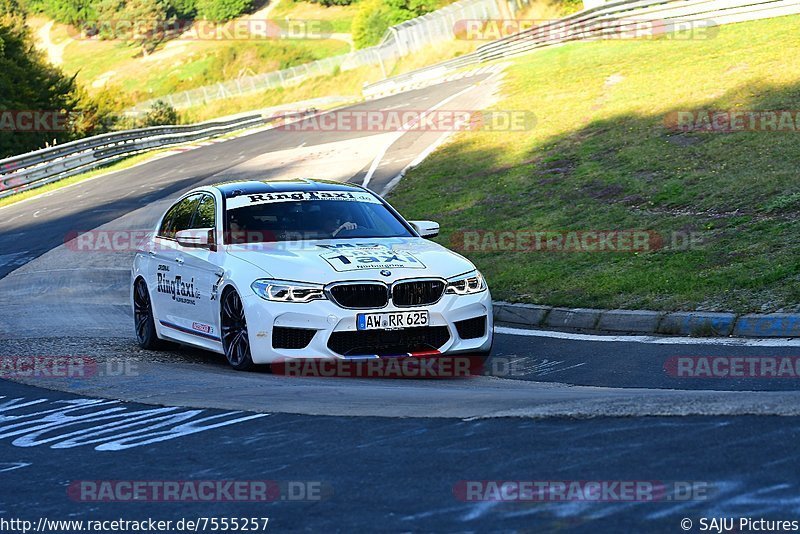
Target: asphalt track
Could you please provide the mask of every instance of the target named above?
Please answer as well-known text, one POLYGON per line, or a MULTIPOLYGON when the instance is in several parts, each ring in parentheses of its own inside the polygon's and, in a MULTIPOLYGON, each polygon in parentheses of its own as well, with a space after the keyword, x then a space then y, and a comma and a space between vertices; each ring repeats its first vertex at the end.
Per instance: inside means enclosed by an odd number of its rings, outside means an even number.
MULTIPOLYGON (((499 418, 474 420, 413 418, 304 416, 276 414, 162 442, 120 450, 108 450, 107 443, 87 435, 92 422, 37 431, 33 424, 20 430, 22 415, 34 410, 35 406, 5 413, 19 417, 13 436, 0 419, 0 518, 75 519, 177 520, 204 517, 269 517, 269 532, 624 532, 681 532, 680 521, 686 517, 698 525, 701 517, 796 519, 800 508, 797 476, 799 418, 728 417, 549 419, 499 418), (278 499, 268 502, 83 502, 67 489, 73 484, 86 481, 109 481, 264 480, 313 484, 322 489, 317 500, 278 499), (653 501, 463 502, 455 490, 461 481, 658 481, 675 488, 690 486, 700 489, 685 498, 675 491, 653 501)), ((48 405, 79 401, 73 396, 6 382, 2 394, 26 402, 48 398, 48 405)), ((152 407, 126 403, 125 408, 135 413, 152 407)), ((203 416, 219 415, 212 409, 203 416)))
MULTIPOLYGON (((74 402, 76 397, 125 400, 128 407, 143 405, 238 411, 264 417, 143 447, 109 453, 79 446, 63 449, 8 433, 0 410, 0 446, 2 450, 0 516, 126 516, 236 515, 267 511, 284 530, 475 531, 633 530, 676 532, 681 517, 759 514, 791 519, 800 513, 795 463, 800 397, 797 379, 689 379, 670 376, 667 363, 676 356, 797 356, 800 346, 796 341, 664 340, 618 337, 602 339, 500 328, 487 376, 447 380, 391 380, 287 377, 230 371, 219 356, 187 348, 161 353, 140 352, 133 342, 128 297, 130 252, 86 254, 64 246, 65 235, 93 229, 148 229, 170 200, 195 185, 236 178, 313 176, 361 182, 369 175, 372 189, 382 191, 400 171, 439 138, 440 133, 299 132, 267 130, 169 156, 0 209, 0 356, 69 355, 129 363, 131 371, 122 376, 98 376, 86 379, 18 378, 29 385, 0 380, 0 409, 10 399, 74 402), (335 495, 317 503, 278 502, 261 509, 241 503, 77 504, 65 495, 69 481, 92 479, 259 478, 326 481, 335 495), (715 488, 713 496, 687 503, 462 503, 452 495, 457 480, 704 480, 715 488)), ((456 109, 476 109, 492 99, 493 77, 483 75, 362 104, 359 109, 427 109, 440 104, 456 109)))
MULTIPOLYGON (((0 209, 0 277, 63 243, 70 232, 91 230, 137 209, 163 199, 173 197, 199 184, 227 179, 283 176, 311 176, 362 182, 375 156, 397 134, 356 131, 295 131, 291 129, 271 129, 159 159, 0 209), (287 152, 301 147, 305 149, 299 157, 275 161, 264 155, 287 152), (315 167, 303 167, 304 160, 313 160, 320 164, 315 167), (250 167, 238 168, 245 162, 250 167)), ((484 75, 452 81, 426 89, 366 102, 345 108, 354 111, 375 110, 424 111, 488 78, 484 75)), ((413 132, 406 134, 388 149, 370 181, 371 189, 380 192, 397 173, 440 136, 441 132, 413 132)), ((465 93, 464 98, 452 104, 449 109, 470 109, 480 101, 465 93)), ((476 87, 476 93, 484 94, 487 89, 476 87)))

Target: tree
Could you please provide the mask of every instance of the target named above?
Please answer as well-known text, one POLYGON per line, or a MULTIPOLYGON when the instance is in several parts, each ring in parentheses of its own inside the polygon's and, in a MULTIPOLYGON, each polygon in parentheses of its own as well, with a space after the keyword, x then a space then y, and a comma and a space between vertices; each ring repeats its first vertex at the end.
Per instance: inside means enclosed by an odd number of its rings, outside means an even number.
POLYGON ((96 19, 96 13, 93 0, 43 0, 41 6, 44 12, 56 21, 79 27, 87 23, 96 19))
POLYGON ((438 4, 435 0, 364 0, 360 5, 353 22, 352 29, 354 42, 357 48, 363 48, 378 44, 388 28, 407 20, 415 18, 435 10, 438 4))
POLYGON ((16 0, 0 0, 0 18, 8 22, 20 21, 24 21, 25 17, 25 11, 22 5, 16 0))
POLYGON ((142 119, 140 123, 141 127, 146 127, 166 125, 174 125, 178 123, 179 119, 178 114, 174 107, 167 103, 161 100, 155 102, 142 119))
POLYGON ((34 48, 29 32, 23 24, 17 24, 2 18, 0 22, 0 73, 0 110, 3 114, 0 130, 0 157, 5 157, 39 148, 54 140, 61 142, 72 138, 72 130, 66 127, 48 131, 36 127, 20 129, 15 117, 22 113, 32 112, 42 114, 65 114, 77 111, 79 107, 77 89, 75 79, 64 75, 61 71, 47 63, 43 55, 34 48))
POLYGON ((252 0, 197 0, 196 3, 198 17, 207 20, 217 22, 223 22, 237 17, 248 11, 252 6, 252 0))
POLYGON ((158 0, 126 0, 120 14, 121 18, 132 23, 131 38, 138 43, 144 56, 152 52, 159 43, 166 37, 167 21, 167 6, 158 0))
POLYGON ((176 18, 180 20, 191 20, 195 18, 197 11, 196 0, 167 0, 167 12, 168 16, 176 18))
POLYGON ((386 30, 390 25, 388 22, 388 11, 384 3, 380 0, 364 0, 360 5, 352 24, 352 35, 354 43, 357 48, 363 48, 377 44, 386 30))

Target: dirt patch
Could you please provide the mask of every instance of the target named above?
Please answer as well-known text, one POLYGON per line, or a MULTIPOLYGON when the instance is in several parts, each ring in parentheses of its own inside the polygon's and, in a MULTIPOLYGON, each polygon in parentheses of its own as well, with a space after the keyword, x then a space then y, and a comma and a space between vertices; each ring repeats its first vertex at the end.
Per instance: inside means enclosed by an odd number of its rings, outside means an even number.
POLYGON ((686 147, 696 145, 704 141, 699 137, 682 133, 672 135, 667 135, 666 138, 667 142, 682 147, 686 147))
POLYGON ((618 184, 607 184, 595 181, 594 181, 581 187, 580 189, 582 193, 591 198, 597 200, 605 200, 618 198, 624 191, 624 188, 618 184))

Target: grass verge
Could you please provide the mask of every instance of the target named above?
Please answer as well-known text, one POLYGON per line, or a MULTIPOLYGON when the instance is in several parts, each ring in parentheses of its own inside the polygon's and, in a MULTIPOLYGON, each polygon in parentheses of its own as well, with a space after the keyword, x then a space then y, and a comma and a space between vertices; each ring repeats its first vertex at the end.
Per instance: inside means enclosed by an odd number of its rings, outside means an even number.
MULTIPOLYGON (((198 87, 236 79, 243 76, 283 69, 331 56, 347 53, 351 48, 349 43, 340 40, 324 38, 294 39, 268 39, 249 35, 226 38, 226 30, 219 30, 219 38, 214 38, 207 23, 201 23, 204 31, 212 36, 204 39, 192 38, 195 34, 187 32, 187 36, 167 41, 147 56, 142 56, 140 47, 123 40, 103 40, 96 38, 77 38, 76 30, 56 23, 49 32, 49 39, 56 46, 63 46, 61 67, 67 74, 73 75, 93 93, 108 91, 120 92, 123 101, 128 105, 144 100, 198 87)), ((47 21, 42 17, 32 17, 29 23, 36 35, 47 21)), ((317 7, 318 19, 322 19, 325 9, 317 7)), ((291 4, 301 6, 304 1, 291 4)))
POLYGON ((520 230, 548 231, 645 229, 666 237, 665 248, 644 252, 526 252, 482 250, 464 252, 487 276, 495 298, 561 306, 672 310, 702 309, 753 312, 800 309, 800 184, 796 163, 800 158, 799 132, 744 131, 732 133, 677 132, 665 126, 665 118, 678 111, 725 110, 800 110, 800 64, 786 59, 800 56, 799 15, 725 26, 701 38, 661 38, 652 40, 575 43, 517 58, 508 72, 498 110, 534 110, 537 125, 528 131, 473 131, 460 133, 404 178, 389 200, 411 219, 434 218, 442 223, 442 244, 458 243, 459 232, 467 230, 507 231, 520 230), (701 241, 688 248, 671 245, 671 238, 694 233, 701 241))
POLYGON ((353 18, 358 10, 358 3, 340 6, 336 5, 326 6, 302 0, 280 0, 271 13, 270 18, 278 20, 298 20, 321 21, 326 29, 338 33, 350 33, 353 18))
MULTIPOLYGON (((187 123, 198 122, 257 109, 307 100, 327 95, 351 96, 355 99, 360 98, 364 84, 378 81, 384 78, 379 66, 375 65, 340 72, 327 76, 314 77, 294 86, 263 91, 244 96, 212 101, 205 104, 179 110, 182 122, 187 123)), ((447 45, 402 58, 391 65, 386 65, 387 76, 393 76, 449 59, 473 50, 480 42, 453 41, 447 45)))

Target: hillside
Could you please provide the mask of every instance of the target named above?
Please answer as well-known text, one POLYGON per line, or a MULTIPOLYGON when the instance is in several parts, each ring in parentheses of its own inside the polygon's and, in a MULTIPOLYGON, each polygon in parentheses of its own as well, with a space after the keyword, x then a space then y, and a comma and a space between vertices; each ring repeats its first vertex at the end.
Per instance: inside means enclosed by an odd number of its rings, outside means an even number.
POLYGON ((54 23, 43 16, 31 16, 28 22, 37 39, 37 46, 48 53, 50 60, 68 74, 77 74, 78 80, 92 93, 115 91, 127 105, 167 94, 244 76, 286 68, 326 57, 345 53, 351 50, 349 24, 357 5, 327 7, 303 1, 282 0, 227 24, 218 28, 204 21, 197 21, 180 37, 163 42, 151 53, 144 56, 135 44, 119 39, 107 40, 84 36, 71 26, 54 23), (258 37, 256 26, 251 33, 247 20, 267 19, 287 25, 287 20, 314 22, 309 24, 311 38, 274 39, 258 37), (197 39, 198 34, 215 37, 197 39))
POLYGON ((493 251, 491 241, 480 241, 482 249, 463 252, 485 273, 496 299, 581 307, 768 311, 796 309, 800 294, 800 183, 796 163, 800 158, 800 118, 777 131, 685 132, 671 128, 676 112, 794 110, 800 109, 800 65, 787 59, 800 56, 799 16, 723 26, 703 39, 667 39, 573 43, 514 59, 497 110, 533 110, 537 120, 533 130, 518 132, 461 132, 407 176, 389 198, 408 218, 432 218, 442 223, 442 243, 459 246, 466 230, 556 232, 566 237, 565 231, 646 230, 664 240, 651 251, 493 251))

